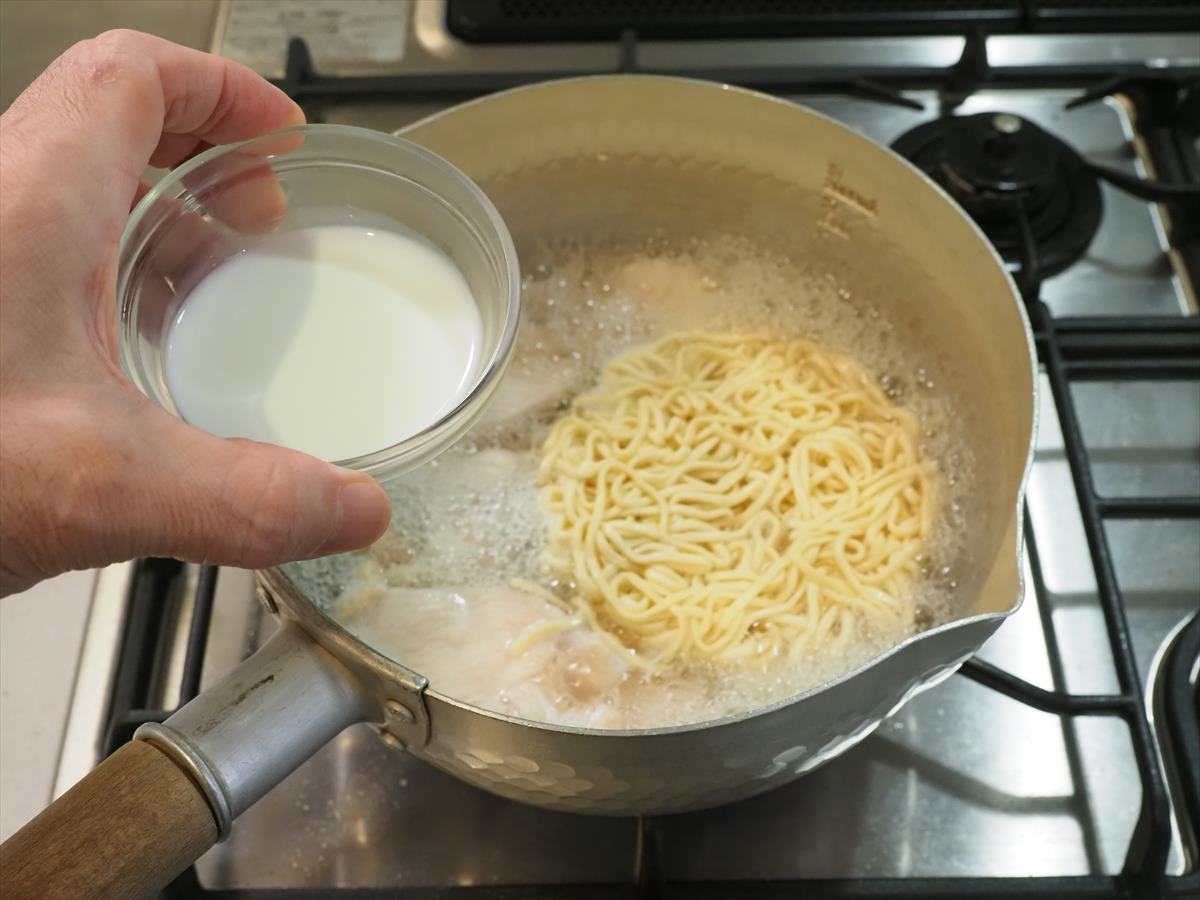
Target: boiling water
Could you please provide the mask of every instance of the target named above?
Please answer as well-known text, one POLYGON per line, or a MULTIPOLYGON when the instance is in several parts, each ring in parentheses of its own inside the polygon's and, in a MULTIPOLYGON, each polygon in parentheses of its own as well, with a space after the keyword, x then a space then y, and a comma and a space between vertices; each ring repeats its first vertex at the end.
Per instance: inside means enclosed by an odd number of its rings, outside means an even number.
POLYGON ((345 625, 378 649, 429 677, 432 688, 457 699, 533 720, 602 728, 660 727, 715 719, 805 690, 853 669, 916 631, 956 616, 954 602, 973 525, 963 506, 972 493, 974 464, 952 411, 960 407, 942 387, 953 381, 935 357, 916 358, 886 316, 826 280, 811 278, 785 258, 766 254, 745 240, 732 238, 680 246, 655 242, 597 252, 564 245, 533 262, 523 284, 524 318, 514 360, 484 418, 465 441, 430 465, 390 485, 395 513, 390 534, 353 564, 357 567, 334 612, 345 625), (879 375, 889 397, 919 414, 925 431, 922 452, 936 460, 942 473, 937 532, 922 554, 923 574, 913 589, 914 621, 887 627, 862 622, 847 649, 752 669, 684 665, 649 674, 585 627, 565 627, 514 653, 514 642, 533 625, 567 626, 568 612, 519 588, 525 578, 567 599, 574 586, 541 566, 545 524, 537 495, 536 472, 545 433, 574 396, 593 387, 609 360, 666 332, 693 329, 767 332, 811 340, 856 357, 879 375))
POLYGON ((252 438, 301 450, 328 460, 344 460, 386 448, 426 428, 460 400, 478 372, 481 318, 463 273, 444 254, 421 239, 377 229, 325 225, 276 235, 227 261, 201 281, 185 300, 169 332, 165 361, 166 382, 181 414, 188 422, 219 436, 252 438))

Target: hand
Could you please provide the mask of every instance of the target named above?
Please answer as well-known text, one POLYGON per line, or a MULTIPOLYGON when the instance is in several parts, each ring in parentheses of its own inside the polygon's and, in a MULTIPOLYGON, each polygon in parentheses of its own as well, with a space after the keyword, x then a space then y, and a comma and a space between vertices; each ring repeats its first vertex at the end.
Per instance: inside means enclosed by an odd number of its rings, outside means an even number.
POLYGON ((387 495, 372 479, 299 453, 250 441, 220 439, 188 426, 143 397, 121 374, 115 340, 115 299, 119 241, 129 210, 146 189, 139 179, 146 166, 173 167, 211 144, 237 141, 304 121, 296 104, 244 66, 142 34, 117 30, 75 45, 49 67, 0 118, 0 595, 25 588, 52 574, 147 555, 257 568, 369 545, 385 530, 390 515, 387 495))

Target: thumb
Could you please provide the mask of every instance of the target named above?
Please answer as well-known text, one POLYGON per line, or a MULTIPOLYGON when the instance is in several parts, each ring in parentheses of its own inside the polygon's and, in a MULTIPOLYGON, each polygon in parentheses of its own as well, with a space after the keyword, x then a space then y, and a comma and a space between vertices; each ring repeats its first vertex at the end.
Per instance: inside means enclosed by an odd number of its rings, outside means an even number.
POLYGON ((141 443, 154 453, 137 478, 145 497, 140 509, 134 512, 141 533, 137 553, 174 557, 192 561, 259 569, 294 560, 339 553, 367 546, 381 536, 390 521, 390 502, 383 488, 369 477, 281 447, 238 439, 221 439, 197 430, 155 409, 156 429, 163 433, 141 443))

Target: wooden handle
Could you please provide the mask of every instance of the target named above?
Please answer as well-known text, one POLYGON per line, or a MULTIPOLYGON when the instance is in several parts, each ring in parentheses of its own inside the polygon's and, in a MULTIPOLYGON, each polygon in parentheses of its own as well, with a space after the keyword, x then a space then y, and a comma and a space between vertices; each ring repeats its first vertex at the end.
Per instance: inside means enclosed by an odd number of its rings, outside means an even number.
POLYGON ((192 779, 161 751, 144 741, 132 741, 120 748, 80 782, 0 846, 0 895, 6 900, 56 900, 138 898, 153 895, 216 842, 217 825, 204 795, 192 779))

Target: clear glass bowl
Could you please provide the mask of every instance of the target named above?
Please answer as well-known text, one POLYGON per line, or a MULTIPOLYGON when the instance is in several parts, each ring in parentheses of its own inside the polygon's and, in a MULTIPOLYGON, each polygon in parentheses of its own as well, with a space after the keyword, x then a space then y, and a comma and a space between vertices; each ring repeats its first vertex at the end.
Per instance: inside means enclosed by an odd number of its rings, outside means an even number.
POLYGON ((429 460, 462 436, 478 417, 509 362, 519 319, 520 276, 513 242, 496 209, 480 189, 453 165, 415 144, 381 132, 340 125, 308 125, 209 150, 174 170, 146 195, 132 213, 122 239, 117 289, 118 339, 122 368, 133 383, 159 406, 182 418, 164 379, 164 356, 169 328, 190 291, 218 265, 271 234, 320 225, 355 225, 412 232, 424 236, 449 256, 465 275, 480 313, 484 335, 473 384, 459 404, 426 429, 394 445, 338 463, 384 480, 429 460))

